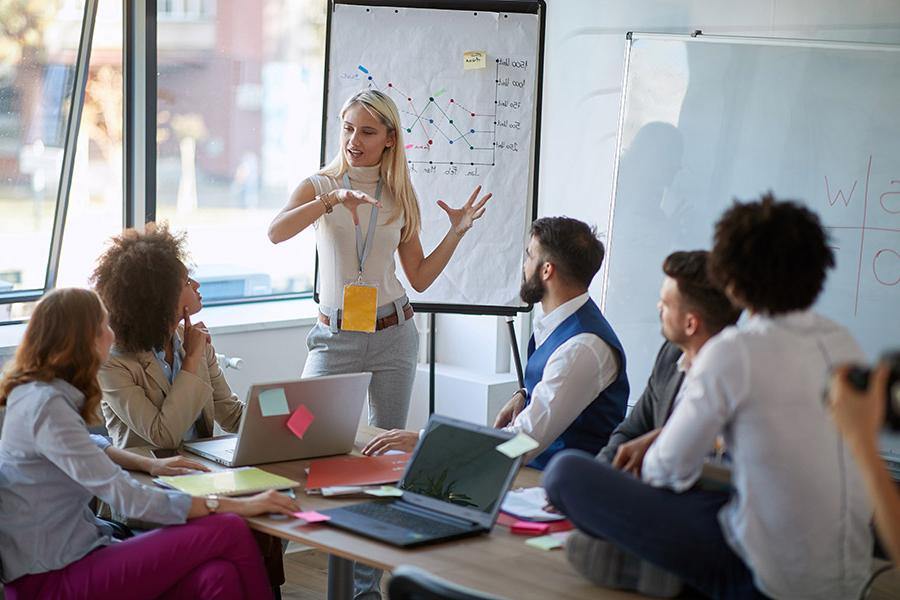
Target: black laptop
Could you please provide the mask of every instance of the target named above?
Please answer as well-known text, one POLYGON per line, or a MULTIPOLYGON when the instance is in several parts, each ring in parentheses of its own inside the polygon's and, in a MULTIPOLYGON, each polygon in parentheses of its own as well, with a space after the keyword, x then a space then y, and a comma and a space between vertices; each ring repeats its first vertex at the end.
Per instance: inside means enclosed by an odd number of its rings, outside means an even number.
POLYGON ((320 512, 332 517, 328 524, 394 545, 406 547, 448 540, 488 532, 494 524, 504 496, 513 481, 521 462, 521 457, 513 459, 496 450, 496 446, 514 437, 510 433, 441 416, 433 415, 430 420, 397 487, 404 491, 401 497, 356 504, 320 512))

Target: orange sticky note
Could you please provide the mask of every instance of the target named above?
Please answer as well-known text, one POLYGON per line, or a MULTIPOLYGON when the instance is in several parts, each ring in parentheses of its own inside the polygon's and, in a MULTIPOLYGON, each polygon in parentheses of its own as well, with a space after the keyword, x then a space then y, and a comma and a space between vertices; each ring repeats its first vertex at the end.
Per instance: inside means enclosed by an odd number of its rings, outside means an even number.
POLYGON ((324 515, 315 511, 306 511, 304 512, 297 512, 293 513, 294 517, 304 520, 308 524, 328 521, 332 518, 328 515, 324 515))
POLYGON ((288 420, 286 424, 287 426, 298 438, 303 439, 304 435, 315 418, 314 416, 304 404, 300 404, 288 420))

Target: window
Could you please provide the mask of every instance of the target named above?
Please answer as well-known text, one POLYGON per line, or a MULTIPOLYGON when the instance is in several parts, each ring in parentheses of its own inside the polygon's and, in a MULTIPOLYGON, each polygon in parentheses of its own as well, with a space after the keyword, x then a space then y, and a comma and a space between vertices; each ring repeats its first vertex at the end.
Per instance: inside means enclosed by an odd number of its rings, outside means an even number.
MULTIPOLYGON (((85 2, 55 2, 48 0, 19 3, 15 10, 0 12, 0 216, 0 299, 38 297, 54 274, 50 260, 58 193, 62 176, 68 117, 73 106, 80 35, 85 2)), ((25 316, 31 304, 0 304, 0 321, 25 316)))
POLYGON ((158 35, 157 218, 188 232, 188 244, 206 302, 225 301, 312 291, 314 266, 314 232, 310 229, 288 242, 274 247, 267 238, 267 226, 299 181, 319 167, 324 56, 325 0, 266 0, 258 2, 218 2, 213 30, 208 23, 171 22, 163 17, 201 2, 173 1, 159 4, 158 35))

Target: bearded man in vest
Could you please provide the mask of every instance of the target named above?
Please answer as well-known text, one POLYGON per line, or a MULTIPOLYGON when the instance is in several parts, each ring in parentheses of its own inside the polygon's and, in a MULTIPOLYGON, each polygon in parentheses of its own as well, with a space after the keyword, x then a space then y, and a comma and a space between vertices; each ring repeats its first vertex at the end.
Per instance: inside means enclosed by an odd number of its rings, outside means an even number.
MULTIPOLYGON (((529 343, 523 388, 517 391, 498 414, 494 426, 508 431, 526 433, 541 445, 528 454, 529 466, 542 469, 554 454, 564 449, 579 449, 595 454, 606 445, 612 431, 624 419, 629 389, 625 368, 625 353, 614 331, 588 293, 588 287, 601 266, 606 251, 594 230, 583 222, 565 217, 544 217, 533 222, 526 252, 521 295, 524 302, 540 303, 542 316, 535 318, 534 333, 529 343)), ((415 432, 392 430, 375 437, 362 451, 366 454, 378 454, 391 450, 412 450, 419 436, 415 432)))

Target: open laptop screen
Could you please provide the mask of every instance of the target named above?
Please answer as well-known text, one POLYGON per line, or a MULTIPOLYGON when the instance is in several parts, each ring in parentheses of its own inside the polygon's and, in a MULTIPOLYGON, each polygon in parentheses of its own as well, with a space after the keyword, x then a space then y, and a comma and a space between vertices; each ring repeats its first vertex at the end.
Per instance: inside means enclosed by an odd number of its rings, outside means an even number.
MULTIPOLYGON (((492 522, 507 489, 518 468, 520 459, 512 459, 496 450, 496 446, 511 438, 510 434, 491 428, 477 426, 441 417, 432 417, 427 430, 419 444, 399 486, 403 490, 415 494, 418 498, 405 494, 404 499, 412 500, 428 498, 443 503, 441 510, 467 517, 479 522, 492 522)), ((422 503, 434 508, 435 504, 431 502, 422 503)))

